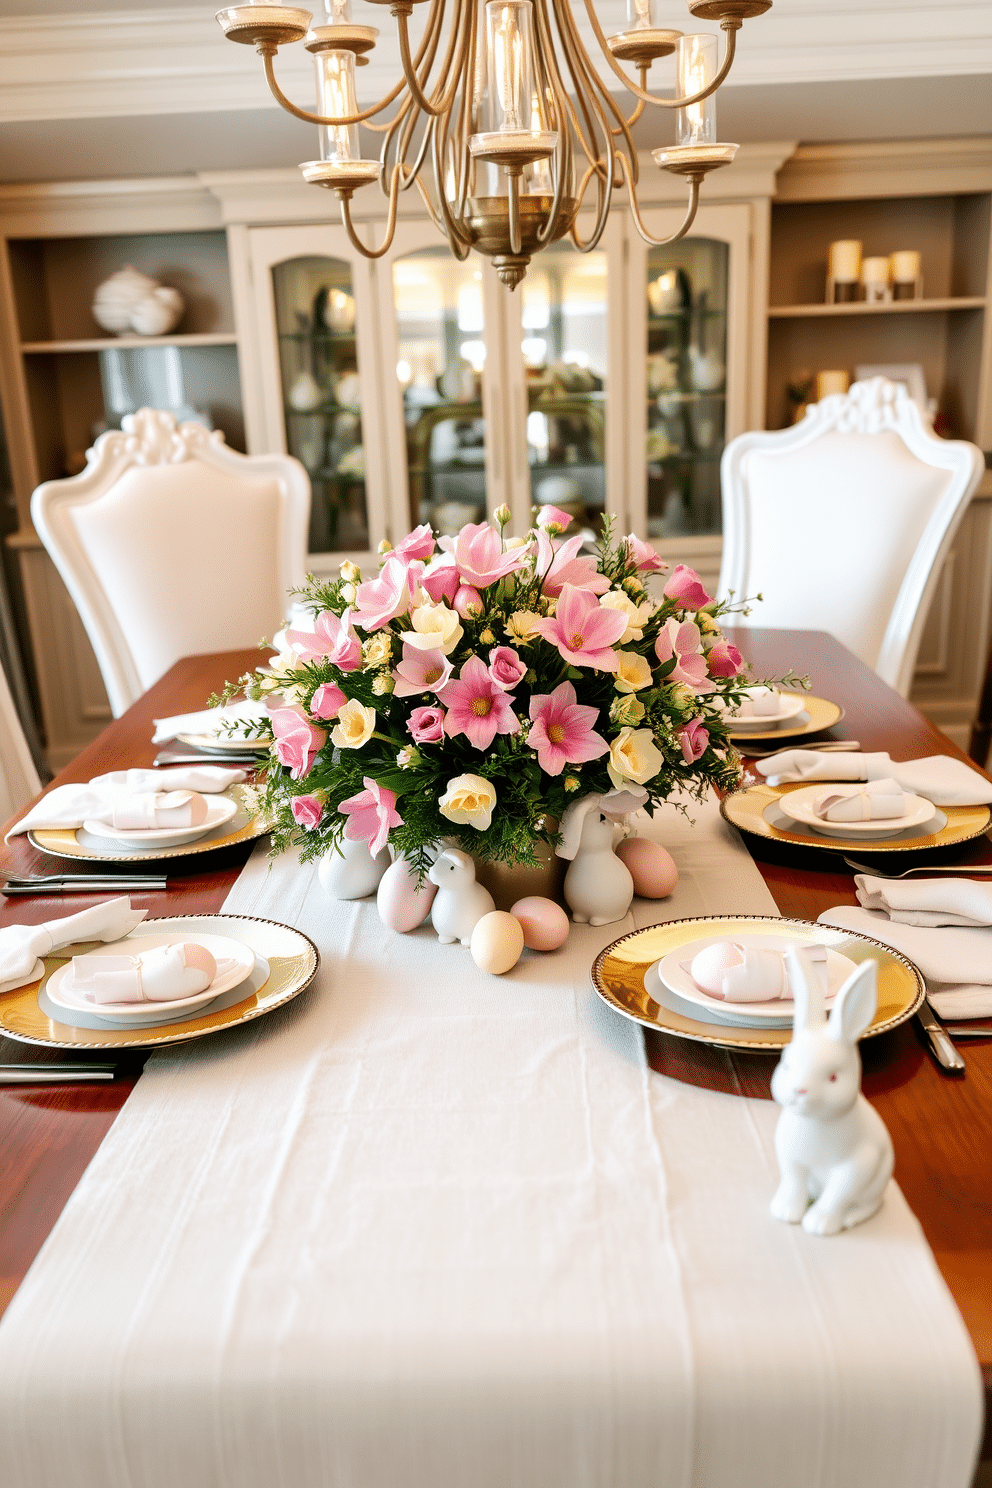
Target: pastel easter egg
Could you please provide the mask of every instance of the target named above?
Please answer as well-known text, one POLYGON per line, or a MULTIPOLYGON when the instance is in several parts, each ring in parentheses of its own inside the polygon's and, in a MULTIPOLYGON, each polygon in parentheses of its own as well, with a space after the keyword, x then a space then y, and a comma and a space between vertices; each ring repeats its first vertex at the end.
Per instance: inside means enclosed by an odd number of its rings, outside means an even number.
POLYGON ((377 906, 381 921, 397 933, 408 933, 422 924, 429 914, 438 888, 425 877, 418 886, 416 873, 412 871, 404 858, 398 858, 386 871, 379 884, 377 894, 377 906))
POLYGON ((624 863, 631 875, 635 894, 643 898, 658 899, 666 897, 672 893, 678 881, 678 870, 672 857, 662 846, 648 839, 637 837, 630 837, 621 842, 615 850, 616 856, 624 863))
POLYGON ((504 974, 518 963, 524 947, 524 933, 519 921, 511 914, 504 911, 493 911, 481 917, 473 929, 470 942, 470 952, 475 963, 482 971, 496 975, 504 974))
POLYGON ((569 933, 570 921, 565 911, 552 900, 539 896, 528 896, 517 901, 513 905, 510 912, 521 925, 525 946, 532 950, 549 951, 557 949, 563 944, 569 933))
POLYGON ((730 941, 721 941, 704 948, 693 959, 690 966, 690 975, 700 990, 716 997, 723 998, 723 975, 730 969, 742 964, 743 957, 739 947, 730 941))

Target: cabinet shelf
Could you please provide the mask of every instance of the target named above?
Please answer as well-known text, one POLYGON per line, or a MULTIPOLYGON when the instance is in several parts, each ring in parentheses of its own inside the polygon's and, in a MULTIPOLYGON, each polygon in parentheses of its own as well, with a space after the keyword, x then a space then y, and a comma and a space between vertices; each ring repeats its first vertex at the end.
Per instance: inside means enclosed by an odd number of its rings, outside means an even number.
POLYGON ((33 355, 72 352, 91 352, 104 350, 169 346, 186 347, 201 347, 237 345, 237 335, 232 332, 192 333, 158 336, 119 336, 25 342, 21 344, 22 354, 33 355))
POLYGON ((833 304, 815 304, 769 306, 768 317, 773 319, 925 313, 982 309, 986 304, 985 298, 980 296, 960 296, 928 299, 874 302, 861 301, 833 304))

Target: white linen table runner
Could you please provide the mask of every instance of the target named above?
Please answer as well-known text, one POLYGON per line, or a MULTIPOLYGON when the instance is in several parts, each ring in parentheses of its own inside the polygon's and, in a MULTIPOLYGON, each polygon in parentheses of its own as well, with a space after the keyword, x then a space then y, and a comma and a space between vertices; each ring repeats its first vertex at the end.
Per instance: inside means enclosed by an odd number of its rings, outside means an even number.
POLYGON ((289 855, 269 867, 257 851, 224 908, 295 923, 319 943, 322 969, 311 991, 267 1020, 153 1057, 0 1324, 0 1481, 4 1488, 863 1488, 966 1488, 981 1427, 981 1382, 970 1341, 916 1222, 894 1183, 874 1220, 836 1239, 814 1238, 768 1217, 775 1184, 774 1105, 684 1085, 648 1069, 640 1029, 603 1007, 590 988, 589 966, 601 946, 636 925, 705 913, 777 913, 744 847, 711 803, 693 808, 694 828, 667 810, 650 830, 673 850, 683 876, 671 901, 637 904, 625 923, 574 928, 562 953, 528 959, 502 980, 478 973, 465 949, 441 946, 429 928, 401 938, 380 925, 373 902, 333 903, 289 855))

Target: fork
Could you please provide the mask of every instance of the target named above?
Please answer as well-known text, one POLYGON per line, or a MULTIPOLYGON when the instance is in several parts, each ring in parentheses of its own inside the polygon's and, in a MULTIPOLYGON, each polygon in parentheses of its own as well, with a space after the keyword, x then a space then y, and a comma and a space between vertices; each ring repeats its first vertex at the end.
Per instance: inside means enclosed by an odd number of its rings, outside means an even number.
POLYGON ((866 873, 876 877, 892 880, 903 879, 915 874, 930 876, 941 875, 951 875, 960 877, 992 875, 992 864, 972 864, 929 866, 916 866, 899 873, 880 873, 874 866, 844 856, 843 861, 858 872, 866 873))
POLYGON ((752 758, 767 758, 787 750, 799 750, 823 752, 860 752, 861 746, 859 741, 830 739, 819 743, 810 743, 791 746, 787 743, 770 747, 762 746, 757 749, 750 749, 743 739, 735 741, 735 746, 741 755, 752 758))

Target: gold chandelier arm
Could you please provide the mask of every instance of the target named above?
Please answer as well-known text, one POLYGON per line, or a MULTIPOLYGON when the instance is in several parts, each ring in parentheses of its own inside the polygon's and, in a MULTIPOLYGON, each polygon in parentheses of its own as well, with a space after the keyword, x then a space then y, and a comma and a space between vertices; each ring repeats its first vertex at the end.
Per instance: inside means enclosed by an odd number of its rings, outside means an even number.
POLYGON ((340 193, 341 211, 342 221, 351 244, 366 258, 375 260, 384 256, 391 246, 395 231, 397 216, 398 193, 401 176, 401 166, 398 161, 394 166, 390 183, 389 198, 389 208, 384 241, 378 249, 371 249, 360 239, 355 231, 350 211, 351 191, 340 193))
POLYGON ((368 109, 345 118, 327 117, 301 108, 292 103, 282 91, 275 77, 273 60, 274 52, 266 51, 262 53, 265 76, 270 92, 283 109, 301 120, 321 126, 346 126, 362 122, 381 112, 396 99, 405 86, 405 79, 401 78, 385 97, 368 109))
POLYGON ((534 0, 534 6, 539 44, 537 54, 545 96, 550 93, 551 109, 549 124, 559 132, 557 177, 551 208, 544 226, 537 233, 538 244, 542 245, 555 239, 560 220, 566 185, 571 179, 573 161, 572 142, 566 119, 567 95, 558 67, 546 6, 546 0, 534 0))
POLYGON ((734 60, 736 48, 736 33, 742 23, 738 20, 724 20, 721 25, 727 35, 724 62, 711 82, 697 93, 679 98, 659 98, 647 92, 630 78, 619 65, 608 46, 607 40, 595 11, 593 0, 584 0, 586 11, 602 52, 611 69, 633 95, 647 104, 669 109, 686 107, 702 101, 717 91, 728 75, 734 60))
POLYGON ((471 245, 471 240, 458 217, 453 213, 444 188, 444 160, 450 115, 450 111, 443 116, 433 134, 433 170, 435 187, 438 199, 438 208, 452 252, 460 259, 465 259, 471 245))
MULTIPOLYGON (((628 132, 641 117, 646 107, 644 99, 638 98, 633 111, 625 121, 626 129, 619 127, 615 128, 612 132, 615 137, 625 133, 629 145, 633 146, 628 132)), ((649 64, 642 64, 638 67, 641 88, 646 91, 646 83, 649 64)), ((636 158, 636 152, 633 152, 633 158, 636 158)))
MULTIPOLYGON (((464 6, 461 0, 457 0, 457 7, 441 74, 442 78, 452 77, 447 92, 432 101, 425 95, 411 56, 408 23, 408 11, 400 6, 394 8, 404 80, 412 98, 421 111, 430 116, 437 116, 449 110, 461 81, 461 65, 464 60, 465 37, 468 27, 463 22, 464 6), (452 73, 451 66, 452 56, 456 47, 460 55, 452 73)), ((446 0, 432 0, 432 17, 437 6, 442 17, 446 0)))
MULTIPOLYGON (((629 202, 633 219, 637 232, 650 247, 660 247, 679 241, 690 229, 696 216, 699 203, 700 176, 691 176, 690 181, 690 190, 685 217, 677 231, 668 237, 655 238, 648 232, 643 223, 634 187, 627 176, 629 202)), ((626 175, 628 167, 625 157, 621 156, 622 172, 626 175)))
MULTIPOLYGON (((430 54, 427 61, 427 70, 432 66, 440 34, 440 29, 431 25, 430 17, 414 58, 414 66, 419 69, 430 46, 430 54)), ((377 132, 388 133, 394 129, 412 106, 412 102, 408 96, 403 102, 394 119, 380 123, 367 123, 366 127, 377 132)), ((401 78, 386 101, 392 101, 406 85, 406 78, 401 78)), ((405 189, 408 183, 404 183, 401 189, 405 189)))

